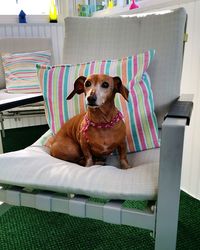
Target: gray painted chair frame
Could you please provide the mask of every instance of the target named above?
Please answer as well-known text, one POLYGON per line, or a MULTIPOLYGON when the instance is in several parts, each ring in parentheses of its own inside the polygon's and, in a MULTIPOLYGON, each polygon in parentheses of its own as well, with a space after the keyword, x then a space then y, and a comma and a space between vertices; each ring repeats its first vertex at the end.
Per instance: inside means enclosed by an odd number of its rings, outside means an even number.
MULTIPOLYGON (((149 206, 147 210, 141 211, 135 209, 125 208, 122 205, 123 201, 110 201, 105 204, 101 204, 88 200, 88 197, 78 196, 71 197, 66 195, 56 194, 52 192, 37 192, 18 187, 4 188, 0 189, 0 201, 5 202, 0 207, 0 215, 7 211, 12 205, 17 206, 25 206, 47 211, 54 211, 69 214, 75 216, 97 219, 110 223, 121 224, 144 228, 152 231, 155 238, 155 250, 172 250, 176 249, 176 243, 178 220, 181 170, 182 162, 183 147, 185 127, 188 123, 189 116, 179 115, 184 113, 179 110, 174 117, 167 117, 162 124, 160 155, 160 167, 158 185, 158 192, 157 201, 149 202, 149 206)), ((171 96, 171 102, 164 106, 164 113, 166 113, 166 106, 171 107, 172 102, 178 101, 179 92, 171 96)), ((185 19, 184 28, 182 32, 182 45, 181 49, 183 54, 183 49, 184 45, 183 38, 186 23, 185 19)), ((175 78, 180 86, 180 75, 181 71, 178 67, 178 77, 175 78)), ((192 96, 188 95, 186 100, 192 102, 192 96)), ((179 63, 182 67, 182 55, 181 53, 179 63)), ((70 59, 64 58, 65 62, 70 59)), ((66 46, 73 46, 73 44, 69 44, 66 46)), ((192 104, 189 113, 191 114, 192 104)), ((69 22, 74 22, 70 18, 69 22)), ((185 106, 183 101, 183 111, 185 106)), ((156 103, 160 102, 157 98, 156 103)), ((79 37, 78 33, 75 37, 79 37)), ((158 108, 158 113, 160 112, 158 108)))

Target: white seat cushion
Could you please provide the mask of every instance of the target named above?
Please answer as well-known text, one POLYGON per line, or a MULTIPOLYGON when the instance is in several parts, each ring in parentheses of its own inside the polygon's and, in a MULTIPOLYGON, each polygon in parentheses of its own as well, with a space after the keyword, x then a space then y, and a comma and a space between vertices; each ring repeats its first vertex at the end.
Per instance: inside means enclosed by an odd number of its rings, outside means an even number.
MULTIPOLYGON (((133 168, 126 170, 122 170, 116 167, 109 165, 104 166, 96 165, 89 168, 57 159, 50 156, 47 148, 36 143, 33 145, 23 150, 8 153, 0 155, 0 183, 4 184, 8 184, 31 188, 35 189, 46 190, 64 193, 71 193, 87 195, 92 197, 96 197, 112 199, 135 199, 139 200, 146 199, 155 199, 157 193, 158 167, 159 149, 150 150, 129 155, 130 164, 138 165, 133 168), (148 159, 151 162, 147 163, 148 159)), ((112 162, 114 157, 110 157, 108 161, 112 162)))

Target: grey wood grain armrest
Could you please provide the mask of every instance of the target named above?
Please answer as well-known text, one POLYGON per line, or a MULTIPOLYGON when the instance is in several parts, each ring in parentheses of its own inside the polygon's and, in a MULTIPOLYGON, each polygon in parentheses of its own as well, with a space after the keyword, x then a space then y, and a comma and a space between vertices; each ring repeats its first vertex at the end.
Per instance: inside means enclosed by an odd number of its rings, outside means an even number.
POLYGON ((165 117, 165 120, 167 117, 174 118, 185 118, 187 120, 186 125, 189 125, 193 107, 193 95, 182 95, 173 105, 165 117))
POLYGON ((20 106, 29 104, 38 102, 43 101, 43 95, 40 93, 36 94, 29 94, 20 96, 7 99, 0 100, 0 111, 2 111, 6 110, 20 106))

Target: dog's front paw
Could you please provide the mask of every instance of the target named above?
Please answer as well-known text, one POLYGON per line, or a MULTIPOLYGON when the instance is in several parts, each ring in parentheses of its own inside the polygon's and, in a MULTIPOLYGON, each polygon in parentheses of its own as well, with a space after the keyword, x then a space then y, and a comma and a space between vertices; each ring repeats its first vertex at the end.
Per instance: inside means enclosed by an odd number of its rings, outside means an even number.
POLYGON ((127 163, 129 162, 125 159, 122 159, 120 162, 121 169, 128 169, 132 167, 127 163))
POLYGON ((94 165, 93 160, 89 158, 89 159, 86 160, 85 168, 86 167, 92 167, 90 166, 94 165))

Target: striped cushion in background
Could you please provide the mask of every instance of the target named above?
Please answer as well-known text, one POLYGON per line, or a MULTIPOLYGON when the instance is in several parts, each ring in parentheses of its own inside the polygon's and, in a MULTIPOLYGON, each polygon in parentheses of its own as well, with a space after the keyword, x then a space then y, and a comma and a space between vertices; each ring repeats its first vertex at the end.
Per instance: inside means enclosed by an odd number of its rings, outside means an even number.
POLYGON ((87 76, 94 73, 107 74, 113 76, 119 76, 122 80, 123 84, 126 85, 129 90, 129 102, 126 102, 120 94, 116 94, 115 102, 117 107, 123 114, 125 119, 127 134, 127 148, 128 152, 133 152, 140 151, 152 148, 159 147, 158 136, 158 131, 157 120, 154 111, 154 106, 153 95, 149 76, 146 71, 155 54, 155 50, 150 50, 146 52, 136 55, 114 60, 109 60, 95 61, 74 65, 61 65, 53 66, 37 65, 39 79, 45 102, 47 119, 49 126, 54 134, 58 131, 65 121, 86 110, 84 95, 76 95, 70 100, 66 102, 66 98, 73 89, 74 81, 81 75, 87 76))
POLYGON ((2 52, 2 57, 5 74, 6 84, 6 88, 8 92, 13 93, 34 93, 41 92, 36 69, 36 64, 50 64, 51 62, 51 55, 50 51, 36 51, 38 52, 18 53, 7 53, 3 54, 2 52))
POLYGON ((5 77, 3 65, 2 61, 2 57, 0 53, 0 89, 6 88, 5 87, 5 77))

